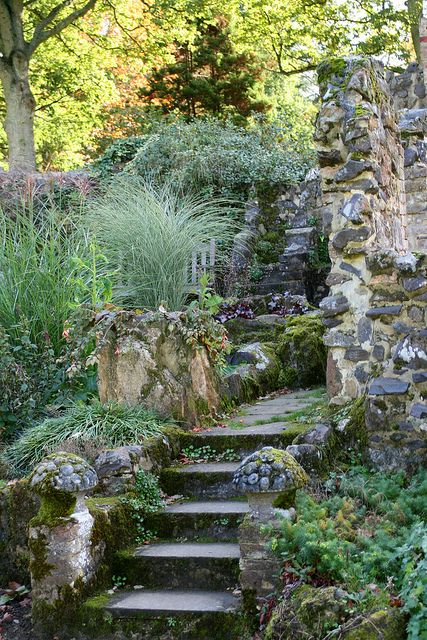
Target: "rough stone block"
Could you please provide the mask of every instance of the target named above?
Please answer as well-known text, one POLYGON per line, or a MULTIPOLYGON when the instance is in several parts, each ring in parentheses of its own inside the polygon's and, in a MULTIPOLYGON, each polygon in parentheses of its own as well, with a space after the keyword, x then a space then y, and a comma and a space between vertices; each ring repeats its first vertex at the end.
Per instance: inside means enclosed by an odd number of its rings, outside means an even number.
POLYGON ((391 395, 404 394, 408 392, 409 386, 409 382, 395 378, 381 377, 373 380, 369 387, 369 395, 391 395))

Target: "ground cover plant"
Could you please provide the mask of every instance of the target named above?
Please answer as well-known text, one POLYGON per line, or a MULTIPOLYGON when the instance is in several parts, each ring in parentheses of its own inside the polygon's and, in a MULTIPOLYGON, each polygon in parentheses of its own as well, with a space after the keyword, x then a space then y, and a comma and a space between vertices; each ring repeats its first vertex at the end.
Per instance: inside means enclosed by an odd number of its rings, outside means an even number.
POLYGON ((49 418, 25 431, 5 452, 4 456, 6 460, 17 473, 22 474, 27 472, 48 453, 60 449, 62 443, 66 441, 74 441, 76 446, 83 442, 96 442, 99 448, 110 448, 139 443, 147 438, 160 433, 162 427, 166 424, 154 413, 141 406, 131 407, 114 403, 103 405, 98 400, 90 404, 81 404, 69 410, 60 417, 49 418))
POLYGON ((354 466, 345 472, 333 472, 322 486, 318 485, 311 493, 299 493, 296 504, 297 517, 294 523, 282 520, 280 534, 273 537, 271 544, 273 550, 283 561, 285 584, 305 583, 317 586, 338 585, 349 594, 349 611, 364 613, 386 606, 400 607, 408 616, 407 633, 408 640, 420 640, 427 635, 427 469, 422 469, 410 479, 402 472, 388 473, 372 472, 361 466, 354 466))

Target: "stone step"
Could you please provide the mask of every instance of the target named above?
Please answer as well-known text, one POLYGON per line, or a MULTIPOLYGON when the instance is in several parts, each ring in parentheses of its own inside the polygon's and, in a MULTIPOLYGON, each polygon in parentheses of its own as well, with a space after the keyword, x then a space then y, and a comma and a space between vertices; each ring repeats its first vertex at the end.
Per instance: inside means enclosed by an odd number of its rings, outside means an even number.
POLYGON ((141 585, 145 588, 202 589, 207 588, 218 590, 237 587, 239 576, 239 567, 240 549, 238 543, 207 543, 187 542, 175 543, 161 542, 141 547, 134 550, 124 550, 117 553, 114 565, 114 574, 126 576, 127 583, 135 585, 141 585))
POLYGON ((201 502, 196 501, 176 503, 168 506, 162 511, 146 517, 147 527, 156 532, 159 537, 165 539, 183 537, 191 539, 198 538, 211 538, 218 541, 237 541, 237 529, 242 519, 249 509, 246 501, 217 501, 201 502))
POLYGON ((305 431, 307 427, 302 423, 280 422, 275 422, 259 425, 243 425, 239 428, 223 428, 215 427, 208 431, 201 432, 196 434, 188 433, 183 437, 181 443, 183 448, 191 445, 196 448, 209 446, 215 451, 220 453, 230 449, 235 451, 239 461, 247 455, 265 446, 270 446, 283 448, 292 443, 296 436, 305 431))
POLYGON ((240 611, 240 599, 228 591, 202 590, 136 590, 136 591, 116 593, 105 605, 103 597, 90 599, 86 602, 85 609, 88 628, 97 639, 116 633, 122 637, 136 637, 140 640, 200 640, 204 638, 211 640, 236 640, 243 637, 243 626, 240 611), (108 632, 104 636, 104 629, 108 632))
POLYGON ((160 485, 167 495, 183 495, 187 497, 198 499, 214 498, 220 499, 240 496, 232 483, 233 475, 240 462, 229 462, 227 463, 205 463, 186 465, 179 465, 163 469, 160 476, 160 485))

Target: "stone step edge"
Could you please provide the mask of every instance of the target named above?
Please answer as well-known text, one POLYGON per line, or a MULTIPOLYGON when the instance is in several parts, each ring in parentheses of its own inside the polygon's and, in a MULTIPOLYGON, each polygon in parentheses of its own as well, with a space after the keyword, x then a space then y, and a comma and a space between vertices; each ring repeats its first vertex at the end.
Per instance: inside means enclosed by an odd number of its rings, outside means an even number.
POLYGON ((166 615, 175 616, 192 614, 196 615, 234 613, 238 610, 241 602, 239 597, 233 595, 228 591, 189 590, 163 589, 158 590, 143 589, 121 592, 111 597, 108 603, 104 606, 104 610, 117 617, 144 614, 154 617, 166 615), (198 597, 207 603, 211 600, 218 603, 214 606, 194 606, 194 601, 198 597), (163 606, 141 606, 141 601, 153 599, 153 603, 163 603, 163 606), (176 607, 182 601, 182 607, 176 607), (164 606, 169 602, 170 606, 164 606))
POLYGON ((200 559, 215 560, 231 560, 240 558, 240 548, 238 543, 227 542, 219 543, 214 542, 210 543, 186 542, 178 543, 164 542, 159 542, 134 549, 133 556, 135 560, 144 559, 155 559, 159 561, 164 560, 196 560, 200 559), (162 546, 166 546, 170 548, 170 552, 164 555, 156 555, 156 551, 160 551, 162 546), (223 547, 223 554, 218 550, 217 554, 211 556, 213 550, 219 547, 223 547), (191 553, 182 556, 182 552, 191 548, 191 553))

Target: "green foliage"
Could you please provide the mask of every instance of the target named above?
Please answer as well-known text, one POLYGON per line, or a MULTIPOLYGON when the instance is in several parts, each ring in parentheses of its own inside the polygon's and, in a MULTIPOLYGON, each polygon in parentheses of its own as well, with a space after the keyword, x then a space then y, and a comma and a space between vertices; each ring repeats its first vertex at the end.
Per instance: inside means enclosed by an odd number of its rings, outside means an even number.
POLYGON ((409 640, 427 637, 427 522, 414 524, 406 541, 396 552, 396 556, 400 560, 403 574, 401 596, 404 602, 404 610, 411 616, 407 629, 409 640))
POLYGON ((316 243, 314 247, 309 251, 308 258, 308 262, 310 267, 314 269, 318 269, 327 268, 331 263, 329 255, 328 242, 328 238, 323 234, 319 234, 316 239, 316 243))
MULTIPOLYGON (((287 120, 278 118, 271 123, 259 117, 247 128, 240 127, 229 121, 223 122, 213 118, 204 118, 185 123, 181 120, 162 122, 153 126, 151 132, 140 137, 141 147, 125 170, 130 173, 158 181, 166 179, 180 184, 183 188, 213 196, 219 196, 246 201, 253 185, 259 190, 298 183, 315 163, 315 152, 307 139, 296 140, 292 138, 287 120)), ((115 143, 96 164, 105 176, 108 170, 110 157, 114 157, 115 151, 120 143, 115 143)), ((228 203, 229 209, 233 203, 228 203)))
POLYGON ((141 442, 145 439, 159 433, 164 423, 152 412, 140 406, 134 407, 112 403, 104 405, 97 401, 87 405, 75 406, 60 417, 54 418, 49 418, 25 431, 5 452, 5 458, 17 472, 24 473, 28 471, 47 454, 58 449, 64 441, 72 439, 77 443, 94 441, 106 448, 112 448, 141 442))
POLYGON ((70 218, 63 218, 59 210, 46 209, 35 219, 31 211, 22 209, 12 218, 0 212, 0 324, 7 332, 12 341, 20 343, 22 325, 26 326, 31 341, 43 350, 48 344, 58 356, 64 347, 63 327, 72 309, 82 302, 98 302, 100 297, 109 292, 108 277, 105 272, 105 257, 98 254, 96 246, 70 218))
POLYGON ((239 454, 235 450, 228 448, 221 452, 217 451, 208 445, 197 447, 193 445, 183 448, 181 453, 184 459, 190 462, 217 461, 217 462, 234 461, 239 458, 239 454))
POLYGON ((25 325, 14 327, 16 337, 13 342, 0 324, 0 440, 7 441, 19 430, 30 425, 42 415, 45 407, 58 397, 65 375, 63 366, 59 363, 50 345, 39 346, 33 343, 29 328, 25 325))
POLYGON ((217 264, 219 268, 234 235, 234 224, 223 215, 224 200, 207 200, 199 196, 184 195, 168 184, 158 187, 136 178, 122 178, 112 184, 105 195, 93 205, 91 213, 92 226, 116 274, 113 299, 127 307, 156 310, 163 304, 170 310, 182 310, 188 294, 188 271, 191 265, 192 255, 212 239, 216 239, 217 251, 217 264))
POLYGON ((427 471, 423 468, 410 480, 401 472, 396 474, 372 473, 362 467, 356 467, 344 474, 333 473, 325 484, 326 496, 314 497, 300 493, 297 497, 297 517, 295 524, 283 519, 280 536, 272 538, 272 549, 283 558, 288 572, 294 572, 308 582, 325 581, 338 584, 353 592, 356 609, 366 607, 367 593, 371 584, 388 599, 399 596, 403 602, 403 608, 410 616, 407 632, 409 640, 422 640, 427 629, 426 574, 427 527, 427 471))
POLYGON ((101 157, 94 161, 93 166, 95 172, 99 177, 108 179, 115 174, 119 173, 136 155, 140 149, 145 145, 145 137, 130 136, 132 137, 117 140, 109 146, 101 157))
POLYGON ((137 472, 134 489, 129 496, 122 499, 124 503, 130 506, 132 517, 136 526, 136 542, 140 544, 156 538, 156 534, 147 527, 145 521, 147 515, 154 513, 164 506, 163 494, 160 489, 157 477, 150 473, 145 472, 141 470, 137 472))
POLYGON ((220 295, 216 294, 213 288, 209 286, 209 275, 204 272, 200 278, 200 286, 199 291, 192 292, 198 296, 198 298, 190 303, 189 308, 191 310, 199 310, 203 312, 206 312, 212 316, 217 314, 224 299, 220 295))

